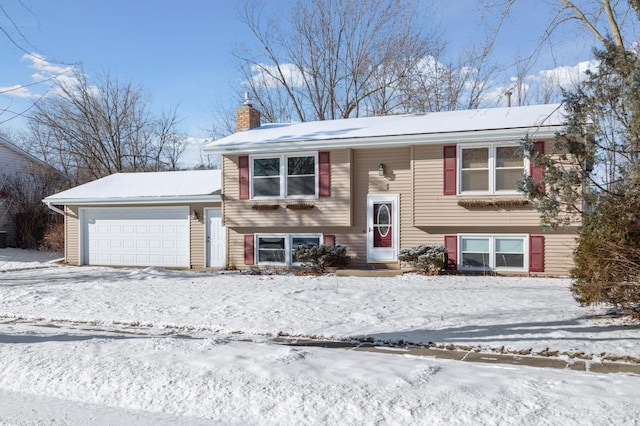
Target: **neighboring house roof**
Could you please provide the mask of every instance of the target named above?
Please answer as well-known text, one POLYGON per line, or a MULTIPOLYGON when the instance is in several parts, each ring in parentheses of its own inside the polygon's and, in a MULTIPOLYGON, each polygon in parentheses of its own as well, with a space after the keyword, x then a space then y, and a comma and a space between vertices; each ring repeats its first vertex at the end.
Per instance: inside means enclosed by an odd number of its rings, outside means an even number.
MULTIPOLYGON (((0 149, 6 149, 10 151, 15 155, 43 167, 52 167, 36 157, 32 155, 15 145, 10 142, 6 139, 0 135, 0 149)), ((3 159, 0 155, 0 174, 2 171, 11 169, 7 164, 3 164, 3 159)), ((17 170, 21 170, 23 168, 18 166, 17 170)))
POLYGON ((221 201, 221 175, 220 170, 194 170, 187 171, 129 173, 117 173, 76 187, 47 197, 43 201, 48 204, 59 205, 95 205, 118 204, 144 204, 177 203, 221 201))
POLYGON ((564 111, 560 104, 550 104, 518 107, 496 108, 403 115, 386 116, 281 124, 266 124, 251 130, 235 133, 204 146, 203 151, 210 154, 228 154, 289 151, 296 150, 338 148, 348 147, 355 148, 369 148, 417 144, 444 143, 449 141, 462 142, 481 139, 485 141, 521 138, 527 132, 533 137, 546 137, 553 136, 563 124, 564 111))

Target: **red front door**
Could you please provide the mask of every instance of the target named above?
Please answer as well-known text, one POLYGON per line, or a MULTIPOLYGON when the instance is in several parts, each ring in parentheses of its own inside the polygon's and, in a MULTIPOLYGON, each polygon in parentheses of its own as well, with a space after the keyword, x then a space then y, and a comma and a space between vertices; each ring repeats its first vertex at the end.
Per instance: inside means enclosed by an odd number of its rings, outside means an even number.
POLYGON ((392 228, 394 225, 392 219, 392 203, 373 203, 373 218, 374 224, 373 228, 374 247, 393 247, 393 235, 392 228))

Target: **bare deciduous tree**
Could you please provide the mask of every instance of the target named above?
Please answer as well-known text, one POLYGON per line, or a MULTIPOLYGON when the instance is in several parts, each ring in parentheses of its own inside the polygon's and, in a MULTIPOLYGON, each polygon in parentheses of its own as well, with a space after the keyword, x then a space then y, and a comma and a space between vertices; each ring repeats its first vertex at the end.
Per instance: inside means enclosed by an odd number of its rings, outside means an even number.
POLYGON ((72 79, 56 79, 54 94, 37 104, 34 112, 29 118, 32 140, 36 152, 49 163, 57 167, 70 177, 74 183, 81 183, 118 172, 156 171, 175 168, 178 160, 184 149, 184 140, 176 130, 178 121, 175 109, 159 117, 153 116, 148 109, 149 102, 144 90, 129 83, 124 84, 108 75, 100 75, 92 85, 81 70, 76 70, 72 79))
POLYGON ((4 201, 8 212, 16 226, 16 239, 19 247, 32 249, 37 248, 50 224, 50 211, 42 202, 43 198, 62 189, 67 183, 65 177, 53 168, 37 165, 32 165, 18 173, 10 175, 6 174, 0 174, 0 201, 4 201))
POLYGON ((419 20, 420 13, 415 2, 396 0, 316 0, 293 2, 287 18, 290 24, 283 28, 278 20, 261 18, 259 1, 244 0, 243 20, 260 46, 260 54, 252 56, 248 52, 238 53, 242 75, 252 93, 252 97, 266 121, 287 121, 293 118, 301 121, 346 118, 367 114, 362 109, 373 95, 378 95, 377 105, 384 110, 388 109, 389 100, 398 93, 394 91, 422 59, 439 52, 441 43, 434 34, 427 32, 426 20, 419 20))

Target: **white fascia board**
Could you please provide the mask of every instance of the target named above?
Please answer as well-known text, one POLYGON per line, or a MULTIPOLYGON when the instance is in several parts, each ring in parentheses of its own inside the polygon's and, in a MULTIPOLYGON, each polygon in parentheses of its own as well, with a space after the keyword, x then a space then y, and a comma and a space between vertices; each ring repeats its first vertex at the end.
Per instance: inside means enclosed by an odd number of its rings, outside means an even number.
POLYGON ((97 198, 91 199, 87 198, 79 199, 67 199, 45 198, 42 203, 54 205, 100 206, 101 205, 148 205, 171 204, 180 204, 203 203, 221 202, 223 198, 219 195, 179 197, 181 196, 172 197, 141 197, 119 198, 97 198))
POLYGON ((562 126, 541 126, 521 128, 439 133, 407 135, 384 136, 355 138, 315 140, 307 141, 270 141, 255 143, 249 143, 227 146, 211 146, 202 148, 205 153, 224 155, 264 153, 272 153, 294 151, 351 148, 357 149, 401 147, 406 146, 457 143, 507 141, 519 140, 527 135, 531 138, 538 139, 546 139, 552 137, 564 127, 562 126))

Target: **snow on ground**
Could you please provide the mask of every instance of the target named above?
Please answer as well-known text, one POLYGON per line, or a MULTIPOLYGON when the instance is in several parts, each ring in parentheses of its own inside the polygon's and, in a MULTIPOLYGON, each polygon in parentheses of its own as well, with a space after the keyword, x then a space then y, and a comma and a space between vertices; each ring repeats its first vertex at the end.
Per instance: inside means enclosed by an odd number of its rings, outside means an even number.
POLYGON ((503 347, 507 351, 558 351, 563 358, 576 353, 594 354, 593 363, 606 356, 640 357, 640 329, 637 324, 608 318, 604 309, 581 308, 572 300, 567 279, 550 279, 405 275, 397 278, 315 277, 183 272, 155 269, 125 269, 61 266, 45 262, 25 268, 14 255, 11 268, 2 249, 0 257, 0 309, 0 424, 143 424, 279 424, 636 424, 640 415, 640 376, 629 374, 605 374, 510 365, 469 363, 401 354, 372 353, 341 349, 283 346, 271 338, 280 335, 337 339, 370 338, 377 341, 450 344, 487 351, 503 347))
POLYGON ((41 268, 48 267, 53 261, 62 260, 63 256, 59 253, 46 251, 26 250, 11 248, 0 249, 0 272, 11 270, 28 269, 41 268))

